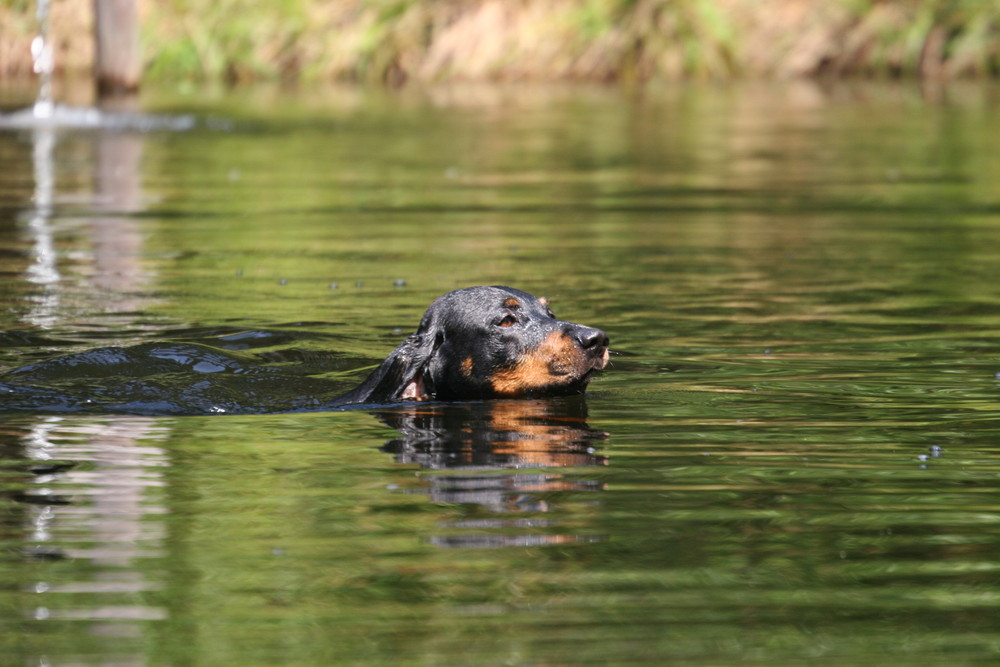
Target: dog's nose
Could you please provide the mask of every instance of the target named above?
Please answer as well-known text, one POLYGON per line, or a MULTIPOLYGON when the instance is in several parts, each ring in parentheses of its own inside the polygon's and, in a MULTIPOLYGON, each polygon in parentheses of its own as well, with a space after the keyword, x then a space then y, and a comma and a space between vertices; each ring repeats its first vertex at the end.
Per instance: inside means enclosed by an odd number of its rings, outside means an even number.
POLYGON ((576 326, 573 331, 573 336, 583 349, 588 349, 598 347, 607 347, 609 343, 609 338, 602 330, 590 327, 582 326, 576 326))

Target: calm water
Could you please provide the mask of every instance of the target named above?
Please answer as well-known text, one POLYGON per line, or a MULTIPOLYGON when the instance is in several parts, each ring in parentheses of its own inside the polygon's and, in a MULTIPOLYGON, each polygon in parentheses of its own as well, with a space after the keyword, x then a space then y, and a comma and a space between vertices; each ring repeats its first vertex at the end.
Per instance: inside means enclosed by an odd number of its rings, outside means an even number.
POLYGON ((0 132, 0 370, 98 346, 168 341, 209 345, 284 374, 273 388, 276 402, 320 379, 348 387, 407 334, 432 298, 458 286, 501 283, 548 296, 559 316, 606 329, 617 355, 584 400, 500 402, 387 410, 241 416, 139 416, 4 412, 0 446, 0 651, 11 665, 618 664, 641 662, 708 664, 971 664, 1000 659, 1000 92, 972 86, 939 91, 881 85, 836 88, 745 86, 631 94, 599 89, 459 89, 393 96, 345 90, 304 94, 255 90, 212 97, 149 97, 146 109, 198 115, 199 128, 183 132, 0 132))

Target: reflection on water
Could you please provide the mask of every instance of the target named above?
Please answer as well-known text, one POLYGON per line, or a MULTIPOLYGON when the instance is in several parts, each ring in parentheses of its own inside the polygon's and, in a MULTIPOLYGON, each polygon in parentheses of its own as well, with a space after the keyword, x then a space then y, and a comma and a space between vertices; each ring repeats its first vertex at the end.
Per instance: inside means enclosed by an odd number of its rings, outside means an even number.
MULTIPOLYGON (((147 562, 164 557, 166 534, 163 499, 164 471, 168 460, 160 446, 170 431, 156 421, 132 418, 79 419, 41 418, 25 430, 8 430, 0 443, 9 472, 0 482, 0 486, 17 504, 7 506, 21 516, 22 529, 17 550, 29 567, 22 572, 31 575, 20 583, 22 619, 50 623, 64 621, 86 622, 88 634, 99 637, 141 637, 146 631, 141 622, 166 618, 164 606, 151 601, 150 594, 161 588, 160 577, 151 578, 147 562), (12 464, 11 453, 20 451, 28 474, 13 475, 22 465, 12 464)), ((19 624, 14 617, 7 622, 11 629, 19 624)), ((6 538, 8 550, 16 544, 6 538)))
POLYGON ((37 128, 32 135, 33 152, 32 158, 35 186, 33 197, 33 208, 28 214, 28 230, 32 238, 32 261, 25 271, 25 279, 39 287, 39 293, 32 298, 32 307, 26 318, 28 322, 40 328, 47 328, 55 323, 56 313, 59 308, 59 296, 58 285, 61 279, 58 265, 51 219, 53 211, 54 187, 54 151, 56 140, 55 131, 50 128, 37 128))
MULTIPOLYGON (((80 136, 67 136, 63 117, 49 114, 41 122, 25 124, 31 141, 34 184, 31 208, 24 214, 27 221, 25 230, 32 243, 31 263, 24 270, 26 282, 39 287, 26 299, 32 306, 23 316, 26 323, 41 329, 51 329, 70 311, 85 309, 89 318, 95 313, 135 312, 147 306, 149 299, 137 296, 148 291, 151 276, 143 261, 142 234, 135 216, 144 208, 140 167, 145 138, 141 133, 114 128, 96 131, 80 136), (71 228, 63 221, 55 221, 56 207, 71 198, 56 192, 59 177, 57 152, 60 142, 79 144, 81 140, 91 153, 92 181, 88 195, 89 215, 83 221, 89 247, 82 256, 78 253, 70 257, 56 248, 55 238, 60 232, 75 231, 81 222, 73 219, 71 228), (79 303, 84 294, 87 304, 79 303)), ((137 100, 122 97, 117 103, 134 109, 137 100)), ((10 117, 0 117, 1 129, 10 117)))
MULTIPOLYGON (((218 489, 170 479, 170 469, 201 450, 212 451, 211 435, 194 435, 202 443, 177 449, 178 438, 198 434, 198 424, 218 423, 226 434, 228 426, 216 420, 191 422, 124 416, 93 417, 55 416, 26 419, 0 438, 1 461, 9 473, 0 478, 0 487, 21 516, 19 529, 9 524, 4 539, 9 553, 16 549, 15 567, 29 576, 20 586, 21 620, 7 619, 6 627, 44 633, 56 623, 74 622, 80 625, 64 630, 65 641, 87 644, 85 637, 114 637, 122 643, 105 655, 127 661, 137 642, 149 640, 153 621, 190 622, 200 609, 183 609, 162 598, 179 585, 174 575, 207 565, 232 574, 240 562, 216 560, 217 537, 203 541, 174 525, 205 499, 206 519, 219 525, 245 526, 262 504, 249 497, 245 504, 230 495, 239 492, 225 480, 218 489)), ((603 489, 602 483, 589 477, 587 468, 609 463, 599 449, 609 434, 587 426, 585 400, 572 399, 412 405, 373 414, 399 432, 376 452, 383 459, 389 452, 405 472, 416 462, 423 470, 417 487, 400 478, 387 486, 390 494, 420 495, 436 505, 467 508, 451 519, 429 523, 419 541, 448 549, 535 547, 596 543, 606 538, 587 522, 569 521, 561 505, 572 497, 572 503, 603 489)), ((328 496, 327 482, 302 497, 298 484, 271 467, 287 468, 261 449, 263 471, 236 460, 237 476, 266 474, 284 501, 328 496)), ((274 559, 286 559, 290 568, 342 557, 322 546, 315 555, 293 540, 272 541, 268 547, 246 539, 241 548, 262 551, 274 559)), ((355 512, 385 502, 358 486, 348 501, 355 512)), ((324 478, 345 462, 332 450, 310 464, 324 478)), ((308 517, 297 517, 295 532, 305 528, 310 544, 329 527, 307 528, 308 517)), ((353 540, 379 540, 377 526, 364 526, 354 533, 353 540)), ((353 574, 339 585, 349 591, 357 586, 354 576, 381 577, 377 563, 371 575, 353 574)), ((313 417, 335 428, 352 413, 313 417)), ((312 572, 322 580, 342 566, 325 564, 312 572)), ((204 459, 198 464, 218 473, 224 470, 204 459)), ((196 480, 206 472, 188 471, 196 480)), ((359 413, 374 427, 372 416, 359 413)))
POLYGON ((525 546, 599 540, 598 534, 578 535, 547 532, 564 528, 545 519, 553 492, 601 491, 602 483, 558 469, 606 465, 608 460, 596 449, 609 434, 588 427, 586 403, 580 396, 571 399, 485 402, 409 406, 378 413, 380 419, 400 432, 401 436, 388 441, 382 450, 393 454, 397 461, 437 472, 421 476, 430 486, 420 490, 436 502, 474 504, 496 516, 467 519, 442 526, 462 530, 461 534, 432 536, 429 541, 440 546, 467 547, 525 546), (529 534, 518 534, 517 528, 531 528, 529 534), (474 535, 475 529, 496 531, 474 535))
MULTIPOLYGON (((125 295, 110 306, 117 311, 139 311, 147 304, 136 295, 147 292, 154 279, 141 263, 143 235, 135 216, 145 208, 142 190, 141 171, 144 138, 138 132, 104 132, 94 135, 94 208, 107 214, 88 221, 93 245, 94 286, 105 293, 125 295)), ((120 98, 117 103, 134 106, 136 101, 130 98, 120 98)))
POLYGON ((410 405, 377 413, 380 419, 400 432, 402 437, 387 442, 383 450, 394 454, 399 463, 416 463, 427 469, 451 469, 508 468, 521 469, 605 465, 605 458, 596 453, 595 446, 607 437, 607 433, 592 429, 587 425, 586 402, 581 396, 564 399, 479 402, 447 404, 410 405))

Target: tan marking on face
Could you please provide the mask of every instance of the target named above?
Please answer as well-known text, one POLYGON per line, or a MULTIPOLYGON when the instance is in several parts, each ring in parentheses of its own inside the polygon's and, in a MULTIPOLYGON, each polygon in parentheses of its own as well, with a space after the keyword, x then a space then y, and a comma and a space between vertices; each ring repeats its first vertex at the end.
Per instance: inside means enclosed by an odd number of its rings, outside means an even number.
POLYGON ((569 337, 557 331, 549 334, 537 348, 522 357, 514 367, 495 372, 490 380, 494 392, 499 396, 515 398, 543 388, 568 384, 576 380, 593 366, 588 364, 582 351, 573 344, 569 337))
POLYGON ((545 297, 539 297, 538 300, 540 304, 544 307, 548 307, 549 306, 549 302, 547 298, 545 297))
POLYGON ((504 308, 513 309, 520 308, 520 304, 518 300, 512 297, 506 299, 503 303, 504 308))
POLYGON ((473 357, 469 356, 461 362, 460 367, 462 373, 466 378, 472 377, 473 373, 474 365, 473 357))

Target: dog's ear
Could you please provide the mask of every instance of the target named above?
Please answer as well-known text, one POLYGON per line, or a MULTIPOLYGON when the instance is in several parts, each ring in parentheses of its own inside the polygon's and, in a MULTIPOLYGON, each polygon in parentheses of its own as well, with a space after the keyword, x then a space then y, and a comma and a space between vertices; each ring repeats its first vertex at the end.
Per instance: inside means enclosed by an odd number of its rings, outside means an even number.
POLYGON ((386 403, 407 400, 424 400, 433 396, 434 388, 428 367, 436 352, 443 342, 444 336, 435 327, 422 325, 418 331, 410 336, 393 351, 385 360, 359 387, 338 399, 337 403, 386 403))

